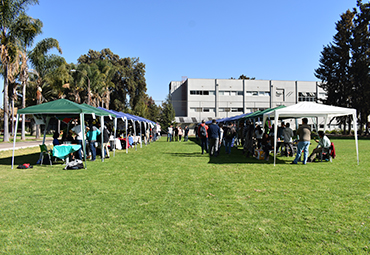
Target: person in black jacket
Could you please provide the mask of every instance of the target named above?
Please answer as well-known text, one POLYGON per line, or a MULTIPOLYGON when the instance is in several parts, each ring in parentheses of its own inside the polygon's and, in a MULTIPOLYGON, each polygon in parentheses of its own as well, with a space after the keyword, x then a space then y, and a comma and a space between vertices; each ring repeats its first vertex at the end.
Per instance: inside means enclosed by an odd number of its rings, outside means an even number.
MULTIPOLYGON (((110 158, 109 153, 109 148, 108 148, 110 136, 110 132, 106 126, 104 124, 103 130, 101 130, 101 127, 99 127, 100 130, 103 136, 103 142, 104 154, 104 158, 110 158)), ((101 139, 101 138, 99 138, 98 140, 100 143, 101 139)), ((98 125, 100 126, 100 124, 98 125)))

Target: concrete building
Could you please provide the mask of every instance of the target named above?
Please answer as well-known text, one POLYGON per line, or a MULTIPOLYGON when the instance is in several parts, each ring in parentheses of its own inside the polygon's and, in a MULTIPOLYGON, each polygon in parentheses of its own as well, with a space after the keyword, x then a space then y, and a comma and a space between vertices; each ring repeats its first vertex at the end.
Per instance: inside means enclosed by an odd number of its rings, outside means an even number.
POLYGON ((219 79, 187 79, 183 81, 172 81, 169 85, 169 92, 172 103, 176 113, 176 123, 198 123, 203 119, 209 120, 228 117, 270 108, 282 105, 288 106, 303 101, 316 101, 326 97, 326 93, 318 86, 318 82, 294 81, 260 80, 219 79))

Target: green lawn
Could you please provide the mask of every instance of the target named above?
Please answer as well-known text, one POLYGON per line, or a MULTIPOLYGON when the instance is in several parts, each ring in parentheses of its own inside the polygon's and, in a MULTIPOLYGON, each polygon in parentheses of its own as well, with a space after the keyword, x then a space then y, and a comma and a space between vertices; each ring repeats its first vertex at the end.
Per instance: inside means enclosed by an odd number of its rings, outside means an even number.
MULTIPOLYGON (((272 166, 273 158, 269 162, 243 158, 241 151, 234 148, 231 156, 224 155, 224 147, 219 158, 210 158, 200 154, 200 146, 193 141, 167 143, 164 138, 157 142, 136 150, 131 148, 128 154, 123 151, 117 151, 115 156, 103 162, 88 162, 88 170, 63 170, 63 165, 39 166, 26 170, 10 169, 10 152, 0 152, 0 254, 208 254, 368 254, 370 250, 370 181, 369 174, 370 140, 359 140, 360 166, 357 165, 354 140, 334 140, 338 157, 331 162, 290 165, 292 158, 278 157, 277 166, 272 166)), ((38 157, 38 148, 16 150, 16 165, 28 162, 34 164, 38 157)))

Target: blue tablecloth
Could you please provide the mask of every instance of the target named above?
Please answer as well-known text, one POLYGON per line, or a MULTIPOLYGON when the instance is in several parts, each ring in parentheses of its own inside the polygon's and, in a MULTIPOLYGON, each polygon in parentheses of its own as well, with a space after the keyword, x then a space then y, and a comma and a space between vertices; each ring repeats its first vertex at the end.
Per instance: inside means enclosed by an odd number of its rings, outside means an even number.
POLYGON ((79 150, 81 147, 81 145, 69 144, 64 144, 62 145, 58 145, 53 147, 53 156, 61 159, 65 159, 69 154, 79 150))

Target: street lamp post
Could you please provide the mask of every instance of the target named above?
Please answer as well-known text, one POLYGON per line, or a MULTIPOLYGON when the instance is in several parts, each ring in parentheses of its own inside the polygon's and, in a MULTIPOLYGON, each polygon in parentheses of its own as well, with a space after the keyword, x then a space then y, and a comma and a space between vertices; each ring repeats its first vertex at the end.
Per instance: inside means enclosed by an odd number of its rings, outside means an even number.
POLYGON ((90 80, 88 76, 87 77, 87 73, 86 76, 82 71, 74 69, 72 69, 71 72, 79 72, 83 74, 87 79, 88 83, 88 95, 87 104, 90 105, 91 105, 91 95, 90 84, 90 80))

